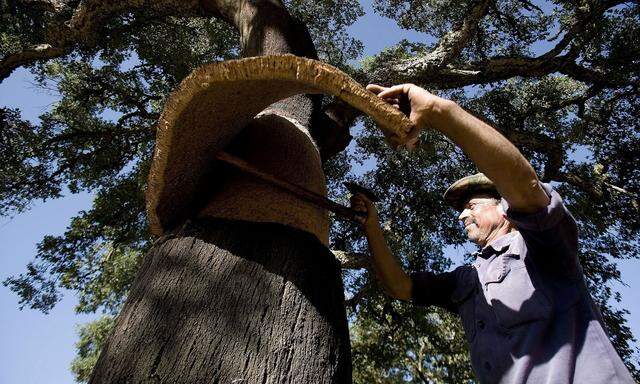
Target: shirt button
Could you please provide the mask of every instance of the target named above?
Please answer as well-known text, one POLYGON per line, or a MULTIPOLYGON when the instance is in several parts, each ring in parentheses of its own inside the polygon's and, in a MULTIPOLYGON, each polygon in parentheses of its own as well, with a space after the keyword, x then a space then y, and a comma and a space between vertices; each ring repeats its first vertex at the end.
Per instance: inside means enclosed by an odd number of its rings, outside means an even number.
POLYGON ((484 329, 485 326, 485 322, 482 320, 478 320, 477 324, 480 329, 484 329))
POLYGON ((484 364, 484 368, 488 371, 490 371, 491 370, 491 366, 489 362, 485 362, 484 364))

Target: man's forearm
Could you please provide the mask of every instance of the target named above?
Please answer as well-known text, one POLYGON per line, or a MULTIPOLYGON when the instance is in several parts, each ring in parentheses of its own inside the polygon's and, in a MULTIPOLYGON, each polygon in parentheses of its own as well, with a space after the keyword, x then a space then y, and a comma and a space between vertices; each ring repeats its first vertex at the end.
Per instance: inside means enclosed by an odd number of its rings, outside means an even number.
POLYGON ((496 130, 464 110, 452 101, 445 100, 430 114, 428 123, 430 127, 441 132, 462 148, 480 170, 495 183, 499 193, 507 200, 514 209, 521 211, 534 211, 548 205, 548 198, 538 183, 538 179, 531 165, 522 155, 517 148, 496 130))
POLYGON ((411 296, 411 281, 409 276, 404 272, 399 263, 391 253, 387 245, 381 229, 377 224, 365 230, 373 262, 373 266, 377 277, 383 286, 384 290, 392 297, 403 300, 409 300, 411 296))

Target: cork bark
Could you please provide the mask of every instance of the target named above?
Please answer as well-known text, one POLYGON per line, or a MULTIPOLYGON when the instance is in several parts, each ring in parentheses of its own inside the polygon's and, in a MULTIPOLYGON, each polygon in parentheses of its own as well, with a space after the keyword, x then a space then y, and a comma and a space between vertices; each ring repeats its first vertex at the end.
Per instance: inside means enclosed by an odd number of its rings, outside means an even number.
MULTIPOLYGON (((223 174, 213 167, 212 155, 226 148, 243 133, 247 133, 249 125, 259 125, 256 114, 268 107, 265 112, 282 117, 278 130, 268 128, 270 138, 255 139, 245 135, 245 143, 254 142, 252 153, 260 152, 260 162, 254 164, 262 170, 285 179, 302 171, 314 180, 298 180, 302 186, 325 195, 324 184, 320 187, 315 181, 323 178, 320 152, 311 127, 321 131, 322 127, 312 120, 314 108, 304 92, 334 94, 347 103, 361 109, 375 120, 387 135, 403 142, 409 140, 412 124, 402 113, 384 102, 336 68, 321 62, 291 55, 257 57, 205 65, 196 70, 185 79, 167 101, 158 123, 154 158, 149 177, 147 196, 147 206, 152 232, 159 235, 181 223, 185 218, 213 201, 208 193, 227 183, 223 174), (290 122, 301 135, 287 133, 290 122), (213 183, 210 189, 203 187, 207 182, 213 183), (296 154, 290 157, 292 149, 296 154)), ((298 210, 296 204, 282 194, 278 199, 285 207, 268 204, 259 205, 259 211, 245 209, 245 202, 241 198, 233 208, 237 218, 247 220, 258 217, 308 230, 327 240, 325 231, 317 230, 318 226, 307 223, 307 218, 322 219, 308 210, 298 210), (290 215, 280 215, 285 209, 290 211, 290 215), (298 216, 295 220, 284 216, 298 216)), ((244 188, 257 196, 266 191, 271 192, 268 187, 260 188, 244 188)), ((252 131, 256 137, 262 129, 256 126, 252 131)))
POLYGON ((158 244, 147 254, 127 302, 117 320, 115 328, 100 357, 89 383, 351 383, 351 371, 348 332, 339 264, 328 250, 310 234, 281 225, 218 220, 207 220, 192 225, 158 244))

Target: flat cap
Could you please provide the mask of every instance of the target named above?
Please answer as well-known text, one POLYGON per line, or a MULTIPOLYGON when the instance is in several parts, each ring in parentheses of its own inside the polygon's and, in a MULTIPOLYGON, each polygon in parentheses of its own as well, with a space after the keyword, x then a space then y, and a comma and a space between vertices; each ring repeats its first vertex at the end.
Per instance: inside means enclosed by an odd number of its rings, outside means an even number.
POLYGON ((493 182, 482 173, 478 173, 473 175, 467 176, 454 182, 445 192, 443 197, 446 202, 461 212, 463 210, 463 206, 468 198, 472 195, 479 194, 488 194, 500 199, 500 196, 493 182))

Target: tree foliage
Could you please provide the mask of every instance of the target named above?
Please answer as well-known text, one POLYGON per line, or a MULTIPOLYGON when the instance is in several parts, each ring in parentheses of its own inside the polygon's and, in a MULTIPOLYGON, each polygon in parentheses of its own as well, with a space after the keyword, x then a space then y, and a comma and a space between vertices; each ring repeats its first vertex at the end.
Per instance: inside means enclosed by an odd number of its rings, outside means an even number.
POLYGON ((77 382, 87 382, 94 367, 98 359, 103 344, 109 336, 114 324, 114 319, 109 316, 103 316, 99 319, 84 325, 79 328, 79 339, 76 345, 78 353, 71 365, 71 369, 77 382))
MULTIPOLYGON (((634 374, 640 379, 638 353, 613 284, 621 280, 616 261, 639 258, 640 127, 634 112, 639 103, 640 8, 636 2, 621 0, 433 0, 427 1, 375 0, 374 9, 405 28, 428 33, 427 41, 401 42, 354 66, 354 59, 362 59, 362 43, 350 36, 347 29, 364 12, 356 0, 287 0, 289 11, 308 26, 321 58, 352 73, 363 82, 413 82, 452 99, 499 129, 530 159, 542 180, 555 185, 579 223, 581 260, 592 294, 600 305, 614 345, 634 374)), ((34 124, 21 119, 20 111, 0 106, 0 151, 5 165, 0 180, 0 214, 6 216, 26 211, 32 202, 60 197, 64 191, 91 191, 95 196, 93 207, 72 219, 64 235, 44 237, 26 271, 3 282, 19 295, 20 305, 47 311, 58 302, 61 288, 76 290, 81 300, 77 311, 118 313, 141 257, 151 244, 144 211, 144 188, 154 137, 154 125, 167 95, 190 71, 207 62, 239 57, 238 32, 222 21, 202 13, 196 2, 73 1, 69 0, 2 0, 0 31, 0 79, 6 78, 15 67, 29 66, 40 86, 57 92, 61 99, 34 124)), ((379 208, 391 248, 407 269, 445 271, 453 266, 442 250, 465 244, 453 212, 442 203, 441 194, 452 181, 475 170, 473 166, 451 142, 431 132, 422 133, 425 144, 412 153, 389 150, 370 120, 354 131, 354 145, 325 164, 332 197, 345 200, 342 180, 357 180, 385 196, 379 208)), ((461 328, 453 316, 433 308, 415 308, 383 297, 368 269, 345 270, 356 382, 473 382, 461 328)), ((110 322, 103 319, 82 329, 74 371, 78 380, 85 380, 110 322)), ((366 252, 366 245, 355 225, 334 221, 331 234, 331 247, 350 252, 366 252)))

